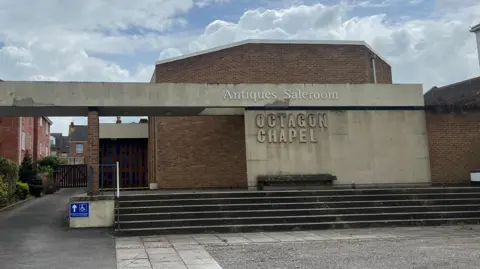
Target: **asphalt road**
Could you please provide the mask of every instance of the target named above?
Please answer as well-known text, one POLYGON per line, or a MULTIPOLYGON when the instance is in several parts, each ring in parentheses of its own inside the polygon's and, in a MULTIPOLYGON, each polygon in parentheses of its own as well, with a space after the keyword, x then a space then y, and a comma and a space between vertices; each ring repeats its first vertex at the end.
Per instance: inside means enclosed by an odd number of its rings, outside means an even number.
POLYGON ((0 269, 25 269, 29 268, 46 269, 116 269, 114 237, 111 230, 103 229, 68 229, 68 205, 69 197, 77 193, 85 192, 81 189, 64 189, 57 193, 32 200, 20 207, 7 212, 0 212, 0 269))

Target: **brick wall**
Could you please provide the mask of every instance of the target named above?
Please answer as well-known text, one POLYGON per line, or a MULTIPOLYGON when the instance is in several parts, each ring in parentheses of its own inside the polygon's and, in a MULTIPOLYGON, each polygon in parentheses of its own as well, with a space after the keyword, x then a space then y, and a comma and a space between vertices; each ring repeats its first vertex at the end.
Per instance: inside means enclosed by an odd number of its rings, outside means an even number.
POLYGON ((157 132, 165 135, 160 135, 157 140, 158 144, 157 151, 159 185, 164 188, 190 188, 213 187, 246 187, 245 140, 244 121, 243 116, 198 116, 194 117, 158 117, 157 132))
POLYGON ((87 141, 83 141, 75 142, 77 141, 73 141, 69 143, 69 152, 68 157, 83 158, 84 158, 84 163, 88 163, 88 160, 89 146, 87 141), (83 145, 83 152, 77 153, 76 148, 77 150, 77 144, 82 145, 83 145))
POLYGON ((20 141, 19 128, 19 118, 0 118, 0 157, 7 158, 15 162, 19 163, 19 145, 20 141))
POLYGON ((480 169, 480 111, 468 111, 470 112, 440 113, 429 112, 426 114, 427 128, 428 132, 432 182, 437 183, 457 183, 468 182, 470 179, 470 169, 480 169))
MULTIPOLYGON (((372 63, 370 57, 370 51, 364 46, 340 45, 256 44, 249 44, 158 65, 155 70, 156 83, 207 83, 216 84, 245 83, 249 84, 260 83, 326 83, 330 84, 349 83, 355 84, 373 83, 372 63)), ((241 187, 247 186, 245 147, 244 120, 242 116, 199 116, 195 117, 150 117, 149 137, 155 139, 150 139, 149 146, 153 148, 149 155, 150 163, 156 167, 155 174, 150 174, 150 182, 158 181, 160 188, 241 187)), ((391 67, 378 58, 376 59, 377 83, 392 83, 391 67)))
POLYGON ((50 125, 48 121, 44 118, 38 118, 38 124, 36 124, 36 127, 38 131, 38 160, 50 155, 50 125), (40 121, 42 122, 40 125, 40 121))
MULTIPOLYGON (((370 56, 370 51, 366 46, 348 45, 325 45, 273 44, 247 44, 244 45, 163 64, 156 66, 156 82, 187 83, 234 83, 324 83, 328 84, 343 83, 373 83, 372 66, 370 56)), ((392 79, 390 66, 377 57, 376 62, 378 83, 391 83, 392 79)))
MULTIPOLYGON (((21 120, 22 130, 25 134, 25 148, 21 150, 21 159, 22 161, 28 151, 31 157, 33 157, 34 151, 34 122, 35 118, 31 117, 22 117, 21 120)), ((20 135, 20 139, 21 141, 21 137, 20 135)))
MULTIPOLYGON (((88 114, 88 143, 87 141, 88 146, 83 149, 88 148, 88 152, 87 163, 90 167, 87 169, 93 168, 93 185, 92 194, 99 194, 99 149, 100 145, 99 132, 99 116, 98 111, 89 111, 88 114)), ((70 149, 72 146, 70 144, 70 149)))

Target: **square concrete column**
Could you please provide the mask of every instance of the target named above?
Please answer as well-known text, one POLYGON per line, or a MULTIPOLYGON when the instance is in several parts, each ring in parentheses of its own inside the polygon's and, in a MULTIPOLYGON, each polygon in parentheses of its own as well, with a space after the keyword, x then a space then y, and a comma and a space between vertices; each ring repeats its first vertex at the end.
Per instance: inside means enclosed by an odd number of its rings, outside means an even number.
POLYGON ((88 188, 91 192, 90 195, 95 195, 99 194, 99 119, 98 110, 93 108, 89 108, 88 115, 88 152, 87 156, 88 158, 87 162, 88 166, 89 176, 89 184, 94 184, 88 188), (92 176, 93 176, 93 182, 90 180, 92 176), (94 175, 90 174, 92 171, 94 175))

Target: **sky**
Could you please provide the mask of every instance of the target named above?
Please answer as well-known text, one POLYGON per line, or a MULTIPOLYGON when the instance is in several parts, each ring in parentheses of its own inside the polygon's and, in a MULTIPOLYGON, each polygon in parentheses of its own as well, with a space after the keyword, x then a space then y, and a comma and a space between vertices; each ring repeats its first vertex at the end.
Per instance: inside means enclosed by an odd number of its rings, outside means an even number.
MULTIPOLYGON (((445 85, 480 75, 480 70, 474 34, 469 32, 470 28, 480 22, 480 1, 476 0, 293 0, 144 0, 140 1, 122 0, 44 0, 40 1, 22 0, 0 0, 0 79, 7 80, 91 81, 150 82, 156 61, 251 38, 272 39, 339 40, 358 40, 367 42, 392 65, 393 83, 421 83, 426 91, 432 87, 445 85)), ((53 124, 51 131, 67 134, 69 123, 86 124, 86 117, 51 117, 53 124)), ((101 118, 101 122, 114 122, 116 118, 101 118)), ((122 118, 123 122, 138 121, 138 118, 122 118)))

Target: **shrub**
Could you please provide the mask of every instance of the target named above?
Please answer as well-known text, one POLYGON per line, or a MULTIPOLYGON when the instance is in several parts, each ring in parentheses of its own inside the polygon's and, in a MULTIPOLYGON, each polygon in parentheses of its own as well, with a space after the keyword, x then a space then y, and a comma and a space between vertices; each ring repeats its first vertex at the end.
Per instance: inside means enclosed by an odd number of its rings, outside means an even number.
POLYGON ((30 185, 31 185, 32 182, 36 180, 37 173, 36 172, 33 165, 33 161, 31 156, 30 156, 28 152, 27 152, 20 166, 19 173, 19 180, 30 185))
POLYGON ((9 203, 15 201, 13 201, 15 197, 14 195, 16 188, 16 183, 18 180, 18 165, 15 163, 5 158, 0 158, 0 177, 4 178, 3 179, 3 182, 5 185, 7 193, 7 199, 9 203))
POLYGON ((48 156, 42 159, 38 162, 39 170, 43 169, 43 167, 49 167, 53 169, 53 171, 57 171, 59 163, 60 163, 57 157, 53 156, 48 156))
POLYGON ((29 188, 28 184, 21 182, 17 181, 16 183, 15 198, 18 200, 23 200, 27 198, 29 194, 29 188))
POLYGON ((35 197, 41 197, 44 190, 42 179, 39 175, 35 175, 35 176, 30 182, 28 185, 29 187, 30 194, 35 197))
POLYGON ((4 182, 2 177, 0 175, 0 206, 2 206, 8 204, 9 200, 8 191, 7 185, 4 182))

